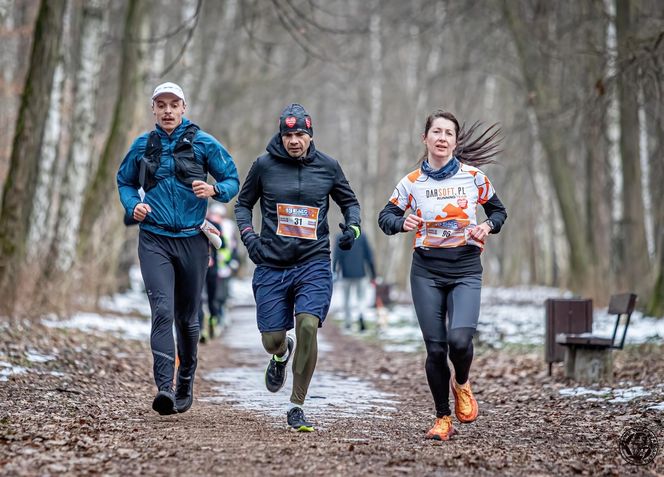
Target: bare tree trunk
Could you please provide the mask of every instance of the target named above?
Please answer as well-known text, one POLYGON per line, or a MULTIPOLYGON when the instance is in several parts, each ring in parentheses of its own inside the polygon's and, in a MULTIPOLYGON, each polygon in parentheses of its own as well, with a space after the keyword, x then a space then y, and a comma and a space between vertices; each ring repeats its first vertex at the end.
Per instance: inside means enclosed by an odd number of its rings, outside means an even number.
MULTIPOLYGON (((70 270, 75 259, 84 193, 89 181, 89 171, 93 151, 92 138, 96 123, 95 111, 97 88, 101 66, 101 50, 104 20, 103 10, 96 1, 90 1, 83 7, 81 31, 81 46, 76 74, 76 89, 74 99, 74 117, 72 143, 65 170, 55 234, 46 269, 47 277, 61 276, 70 270)), ((62 287, 62 282, 58 281, 62 287)))
POLYGON ((577 198, 573 175, 567 162, 567 151, 563 140, 568 123, 561 120, 556 120, 555 115, 560 109, 555 75, 550 72, 550 65, 545 64, 550 58, 540 54, 538 44, 530 38, 530 27, 521 14, 517 2, 503 1, 503 10, 519 56, 522 74, 536 115, 542 143, 552 183, 560 209, 570 253, 569 257, 570 287, 580 291, 592 286, 593 273, 590 252, 579 213, 581 209, 577 198))
POLYGON ((561 269, 567 268, 565 263, 569 263, 567 249, 564 243, 564 224, 561 218, 560 208, 555 200, 555 193, 553 186, 546 176, 546 160, 540 136, 539 126, 534 109, 530 105, 527 109, 530 135, 534 139, 532 147, 531 175, 534 185, 533 189, 537 191, 536 200, 538 210, 550 210, 550 215, 544 216, 539 213, 532 240, 539 244, 537 256, 532 259, 539 265, 540 276, 536 278, 535 283, 541 282, 550 286, 557 285, 561 269))
POLYGON ((610 100, 603 80, 598 80, 606 75, 608 59, 605 53, 608 49, 607 34, 607 22, 602 3, 580 2, 579 7, 584 18, 597 18, 597 21, 581 23, 585 31, 583 38, 587 45, 600 45, 604 54, 588 55, 581 71, 583 75, 583 84, 594 85, 592 92, 596 97, 589 97, 587 112, 581 111, 585 119, 580 122, 587 140, 585 146, 584 195, 583 199, 587 217, 585 226, 591 259, 595 266, 595 290, 590 290, 595 300, 607 300, 611 290, 611 239, 612 223, 611 214, 605 213, 606 203, 611 204, 613 196, 607 174, 610 143, 606 136, 608 107, 610 100))
POLYGON ((64 63, 60 60, 55 71, 53 89, 46 127, 41 150, 40 173, 37 179, 37 185, 35 193, 31 222, 29 226, 27 256, 31 259, 39 259, 47 250, 54 231, 46 225, 51 214, 52 194, 52 186, 54 182, 56 165, 58 154, 62 123, 61 110, 65 75, 64 70, 64 63))
POLYGON ((371 15, 369 28, 370 36, 369 40, 370 48, 369 52, 371 68, 371 76, 369 88, 370 100, 370 106, 368 122, 367 151, 367 178, 363 192, 363 217, 365 221, 369 214, 376 210, 376 203, 375 199, 376 191, 375 185, 378 178, 378 172, 380 152, 380 136, 383 92, 382 41, 381 17, 378 12, 371 15))
POLYGON ((14 312, 17 295, 17 280, 25 259, 27 238, 38 174, 42 139, 49 108, 53 78, 58 58, 66 0, 42 0, 34 32, 34 39, 30 65, 19 112, 14 139, 9 171, 3 192, 2 209, 0 215, 0 294, 3 298, 1 306, 5 313, 10 314, 14 312))
POLYGON ((635 39, 633 35, 633 3, 628 0, 617 0, 616 27, 619 60, 618 89, 620 113, 620 147, 623 178, 623 191, 624 213, 620 234, 622 255, 621 268, 624 279, 622 286, 641 294, 644 293, 650 269, 646 241, 644 214, 644 204, 642 192, 639 140, 639 129, 637 84, 638 84, 637 72, 634 66, 630 67, 629 60, 635 39))
POLYGON ((146 43, 137 40, 147 37, 149 8, 145 1, 131 0, 127 9, 122 47, 122 57, 119 78, 118 97, 112 120, 111 130, 103 151, 99 166, 87 190, 83 208, 79 238, 79 257, 82 264, 93 274, 103 270, 106 281, 100 288, 112 287, 115 279, 115 268, 120 248, 111 236, 125 237, 122 223, 123 211, 117 198, 115 175, 139 123, 140 112, 145 106, 141 93, 145 78, 146 43))
MULTIPOLYGON (((200 61, 196 54, 196 51, 190 51, 178 61, 182 66, 181 86, 183 87, 185 92, 197 90, 196 83, 199 83, 200 72, 197 68, 197 62, 200 61)), ((184 23, 193 17, 196 11, 198 0, 180 0, 180 6, 181 22, 184 23)), ((202 61, 208 61, 210 51, 205 50, 205 45, 203 45, 203 49, 206 56, 202 61)), ((199 34, 201 33, 199 29, 199 34)))
MULTIPOLYGON (((198 77, 198 85, 195 90, 188 93, 192 98, 192 103, 195 107, 199 118, 204 118, 205 107, 211 107, 215 103, 206 106, 207 101, 203 99, 214 89, 215 83, 219 82, 221 78, 219 73, 223 71, 224 65, 227 60, 226 49, 230 33, 234 30, 234 26, 239 9, 238 0, 226 0, 224 3, 224 13, 220 24, 215 22, 214 27, 216 33, 212 49, 215 53, 210 57, 209 45, 203 45, 203 56, 204 60, 198 77)), ((202 8, 211 7, 209 3, 202 8)), ((213 8, 218 8, 215 4, 213 8)))
MULTIPOLYGON (((0 42, 0 63, 3 67, 0 73, 0 109, 1 113, 0 118, 0 195, 2 192, 2 184, 8 166, 11 153, 11 136, 14 126, 16 103, 13 87, 19 63, 18 54, 18 33, 14 32, 13 36, 5 35, 0 42)), ((0 26, 4 32, 15 31, 15 20, 14 9, 16 8, 14 0, 0 0, 0 26)))

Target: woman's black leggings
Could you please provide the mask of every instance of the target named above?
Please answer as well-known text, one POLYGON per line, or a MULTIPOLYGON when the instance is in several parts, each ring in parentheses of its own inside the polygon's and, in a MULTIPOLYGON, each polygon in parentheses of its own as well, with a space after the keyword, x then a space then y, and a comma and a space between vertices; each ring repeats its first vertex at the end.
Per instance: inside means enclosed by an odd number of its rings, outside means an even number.
POLYGON ((418 320, 423 336, 427 352, 427 357, 425 366, 427 378, 433 397, 436 409, 436 417, 442 417, 451 414, 449 403, 449 390, 451 374, 447 359, 448 355, 453 364, 457 383, 463 384, 467 381, 473 357, 473 349, 472 338, 478 324, 481 290, 481 274, 455 279, 435 279, 414 275, 411 270, 411 287, 413 300, 418 320))

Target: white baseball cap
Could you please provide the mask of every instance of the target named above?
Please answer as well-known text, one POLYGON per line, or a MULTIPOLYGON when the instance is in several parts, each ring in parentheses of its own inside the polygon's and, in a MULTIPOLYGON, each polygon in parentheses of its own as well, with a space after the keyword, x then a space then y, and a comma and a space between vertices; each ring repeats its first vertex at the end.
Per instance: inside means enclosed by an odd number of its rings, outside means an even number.
POLYGON ((174 83, 170 82, 166 82, 157 86, 154 91, 151 98, 154 101, 157 96, 164 94, 169 93, 173 94, 182 100, 186 104, 185 97, 182 88, 178 85, 174 83))

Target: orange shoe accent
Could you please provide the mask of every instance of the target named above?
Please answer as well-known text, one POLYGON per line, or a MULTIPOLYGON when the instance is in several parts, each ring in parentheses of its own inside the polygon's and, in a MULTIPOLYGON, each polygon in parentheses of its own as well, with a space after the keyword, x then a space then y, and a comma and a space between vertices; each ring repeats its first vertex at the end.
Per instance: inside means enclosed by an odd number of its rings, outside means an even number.
POLYGON ((475 421, 478 415, 479 410, 477 402, 473 395, 469 381, 468 381, 463 385, 459 385, 454 378, 452 381, 452 389, 455 399, 455 414, 459 421, 463 423, 469 423, 475 421))
POLYGON ((449 440, 451 436, 455 435, 457 432, 452 425, 452 421, 450 416, 445 416, 441 418, 436 418, 434 426, 427 432, 426 437, 427 439, 431 439, 445 441, 449 440))

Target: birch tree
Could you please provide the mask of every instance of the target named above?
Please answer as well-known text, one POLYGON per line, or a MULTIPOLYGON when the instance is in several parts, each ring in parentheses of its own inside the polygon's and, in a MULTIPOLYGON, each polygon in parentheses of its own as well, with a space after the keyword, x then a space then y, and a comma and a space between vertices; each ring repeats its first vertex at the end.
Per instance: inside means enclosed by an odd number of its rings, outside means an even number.
MULTIPOLYGON (((43 257, 49 249, 55 230, 55 224, 57 216, 57 203, 56 196, 59 191, 59 184, 62 176, 58 174, 58 160, 61 148, 61 140, 63 128, 67 119, 64 110, 65 81, 71 68, 71 60, 69 51, 72 49, 71 14, 73 10, 72 2, 67 1, 63 34, 59 56, 54 75, 51 98, 40 156, 40 173, 37 179, 37 184, 32 211, 32 218, 29 226, 27 255, 29 260, 41 266, 43 257)), ((35 267, 31 272, 38 275, 41 271, 35 267)))
POLYGON ((20 283, 19 276, 26 254, 26 242, 39 169, 39 163, 42 139, 49 108, 54 73, 57 64, 66 3, 66 0, 42 0, 36 22, 29 70, 26 80, 15 132, 9 170, 3 191, 2 209, 0 213, 0 294, 3 298, 1 306, 5 313, 12 314, 16 303, 17 293, 20 283))
POLYGON ((99 1, 89 1, 83 6, 81 26, 81 43, 76 74, 76 88, 74 98, 74 116, 72 142, 65 170, 63 188, 62 186, 55 234, 46 269, 48 277, 62 276, 72 268, 74 262, 79 231, 84 194, 89 182, 89 172, 93 151, 92 138, 96 123, 95 111, 97 88, 101 66, 101 49, 104 26, 104 14, 99 1))
POLYGON ((148 22, 150 10, 143 0, 130 0, 127 7, 124 32, 121 48, 121 65, 117 80, 119 92, 113 113, 110 133, 106 141, 96 173, 85 192, 85 202, 83 207, 79 240, 79 256, 82 266, 90 267, 90 274, 104 268, 106 272, 102 278, 107 281, 100 285, 100 289, 108 290, 108 283, 115 281, 115 268, 122 243, 126 238, 122 219, 124 212, 119 204, 115 179, 116 173, 129 145, 141 122, 141 112, 149 106, 141 94, 145 80, 148 44, 139 40, 148 36, 148 22))

